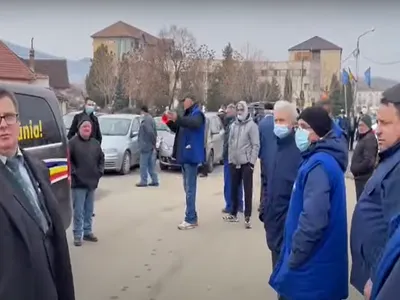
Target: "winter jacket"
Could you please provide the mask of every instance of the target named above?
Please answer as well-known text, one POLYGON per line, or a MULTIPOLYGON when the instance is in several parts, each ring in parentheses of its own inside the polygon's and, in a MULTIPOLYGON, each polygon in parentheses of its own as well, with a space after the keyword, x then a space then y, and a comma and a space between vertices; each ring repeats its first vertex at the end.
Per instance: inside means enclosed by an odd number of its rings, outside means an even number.
POLYGON ((372 130, 371 130, 366 133, 360 136, 352 157, 351 165, 350 169, 355 178, 361 177, 367 179, 371 176, 375 168, 377 155, 378 151, 378 145, 376 137, 372 130))
POLYGON ((377 267, 375 274, 372 278, 373 286, 370 300, 399 300, 400 267, 400 216, 396 216, 391 222, 389 232, 390 239, 385 247, 385 249, 377 267))
POLYGON ((263 196, 260 208, 260 219, 263 220, 266 232, 267 242, 268 246, 271 251, 279 253, 282 245, 285 222, 294 182, 296 178, 298 169, 301 161, 301 154, 296 145, 293 133, 281 139, 272 134, 269 139, 261 139, 261 147, 263 150, 262 156, 266 158, 262 160, 262 178, 267 181, 263 191, 263 196))
POLYGON ((195 104, 185 111, 183 116, 179 116, 175 122, 171 121, 167 121, 167 125, 175 134, 172 157, 174 157, 178 164, 202 164, 205 160, 205 116, 197 104, 195 104))
POLYGON ((258 157, 260 145, 259 136, 258 126, 253 121, 249 114, 245 120, 241 121, 237 119, 233 122, 230 128, 229 136, 228 141, 229 148, 228 159, 230 164, 239 165, 244 165, 249 163, 254 165, 258 157))
POLYGON ((95 116, 93 112, 89 115, 85 112, 84 111, 80 113, 75 115, 72 122, 71 126, 67 135, 68 140, 69 140, 75 136, 78 132, 78 126, 82 121, 84 119, 90 120, 92 124, 92 130, 91 137, 95 139, 101 144, 102 140, 102 134, 101 134, 99 122, 97 116, 95 116))
POLYGON ((309 150, 303 153, 303 159, 294 185, 286 220, 283 246, 280 259, 276 266, 270 279, 271 286, 284 298, 296 300, 333 300, 348 299, 348 264, 346 194, 344 174, 346 167, 346 153, 339 138, 332 131, 328 136, 310 146, 309 150))
POLYGON ((71 188, 80 188, 92 190, 97 189, 99 181, 104 172, 104 155, 98 141, 93 138, 87 140, 83 139, 79 134, 73 137, 69 142, 68 145, 70 153, 71 167, 71 176, 72 180, 71 184, 71 188))
POLYGON ((157 134, 156 125, 154 119, 148 114, 146 114, 141 122, 138 135, 138 142, 139 148, 141 153, 147 153, 153 151, 156 147, 157 134))
POLYGON ((351 227, 350 246, 352 258, 352 266, 350 282, 361 294, 367 281, 375 272, 377 264, 387 241, 389 225, 392 216, 400 211, 398 198, 400 194, 400 143, 399 143, 384 151, 379 154, 379 163, 373 174, 365 186, 360 198, 355 207, 353 214, 351 227))

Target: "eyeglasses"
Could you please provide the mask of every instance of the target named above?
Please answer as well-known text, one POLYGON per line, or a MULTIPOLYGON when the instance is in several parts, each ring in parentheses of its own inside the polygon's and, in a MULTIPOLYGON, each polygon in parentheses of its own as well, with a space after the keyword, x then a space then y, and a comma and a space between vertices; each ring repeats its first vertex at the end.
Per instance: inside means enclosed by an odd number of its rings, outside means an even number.
POLYGON ((0 116, 0 126, 3 120, 5 121, 7 125, 13 125, 17 123, 18 118, 18 114, 11 113, 7 114, 0 116))

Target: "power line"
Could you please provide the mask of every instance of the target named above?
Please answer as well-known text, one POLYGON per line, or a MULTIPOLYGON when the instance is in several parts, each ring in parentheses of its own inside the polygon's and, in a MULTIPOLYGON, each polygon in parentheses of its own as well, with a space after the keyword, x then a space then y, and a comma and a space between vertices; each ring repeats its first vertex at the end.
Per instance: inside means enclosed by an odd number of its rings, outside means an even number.
POLYGON ((363 56, 362 57, 362 58, 372 63, 379 65, 393 65, 400 64, 400 60, 395 61, 383 62, 376 61, 370 58, 363 56))

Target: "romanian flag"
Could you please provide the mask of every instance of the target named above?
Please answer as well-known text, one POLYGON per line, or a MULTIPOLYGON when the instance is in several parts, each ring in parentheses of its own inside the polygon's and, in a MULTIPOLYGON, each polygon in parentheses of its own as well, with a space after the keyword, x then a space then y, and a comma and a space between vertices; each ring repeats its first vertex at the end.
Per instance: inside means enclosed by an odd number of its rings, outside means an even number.
POLYGON ((64 179, 68 179, 68 168, 67 159, 65 158, 53 158, 51 159, 45 159, 44 161, 49 170, 51 183, 53 184, 64 179))
POLYGON ((357 82, 357 78, 355 77, 351 71, 350 67, 349 69, 349 73, 348 71, 350 81, 352 81, 357 82))

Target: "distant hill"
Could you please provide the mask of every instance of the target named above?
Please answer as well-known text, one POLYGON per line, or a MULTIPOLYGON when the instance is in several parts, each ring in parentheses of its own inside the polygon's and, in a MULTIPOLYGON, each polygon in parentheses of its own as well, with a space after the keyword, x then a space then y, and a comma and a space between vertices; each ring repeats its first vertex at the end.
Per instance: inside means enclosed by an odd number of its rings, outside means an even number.
MULTIPOLYGON (((67 59, 67 64, 70 84, 71 83, 81 84, 85 82, 85 78, 88 73, 90 68, 91 62, 90 58, 84 58, 80 60, 71 60, 67 59)), ((5 41, 3 41, 12 51, 22 58, 29 58, 29 48, 18 45, 5 41)), ((36 50, 35 51, 35 59, 65 59, 63 58, 59 57, 36 50)))
POLYGON ((372 77, 371 80, 371 88, 368 87, 364 80, 364 78, 360 79, 358 86, 359 91, 365 91, 372 90, 379 91, 383 91, 399 83, 398 81, 386 78, 380 77, 372 77))

